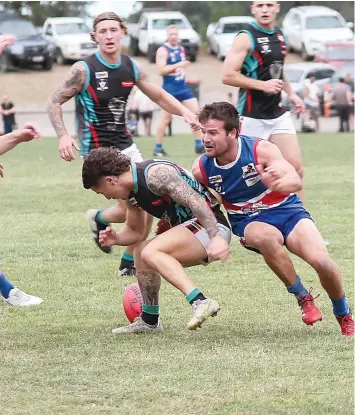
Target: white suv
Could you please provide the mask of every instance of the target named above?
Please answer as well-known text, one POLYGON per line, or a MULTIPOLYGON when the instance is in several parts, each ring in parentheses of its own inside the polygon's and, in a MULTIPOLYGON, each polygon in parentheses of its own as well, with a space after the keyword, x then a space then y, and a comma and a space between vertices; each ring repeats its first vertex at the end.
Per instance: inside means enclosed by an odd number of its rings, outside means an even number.
POLYGON ((352 30, 353 22, 346 22, 342 16, 335 10, 322 6, 302 6, 289 9, 283 21, 283 30, 288 42, 289 50, 294 50, 300 52, 304 60, 312 58, 323 50, 325 42, 347 42, 354 39, 354 34, 352 30))
POLYGON ((47 40, 53 43, 56 49, 56 60, 58 64, 63 64, 67 61, 75 61, 80 60, 96 52, 97 48, 97 44, 90 39, 90 30, 83 18, 69 17, 58 17, 56 18, 48 18, 45 22, 43 28, 43 34, 47 40))

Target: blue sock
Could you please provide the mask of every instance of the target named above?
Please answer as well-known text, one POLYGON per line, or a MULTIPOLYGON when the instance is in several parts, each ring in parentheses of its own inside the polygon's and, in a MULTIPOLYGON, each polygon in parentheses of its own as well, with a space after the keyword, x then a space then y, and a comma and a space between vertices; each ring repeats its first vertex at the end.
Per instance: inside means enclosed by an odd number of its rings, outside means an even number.
POLYGON ((307 296, 308 295, 308 291, 303 285, 301 281, 299 276, 297 274, 297 277, 295 283, 290 286, 286 286, 287 290, 290 294, 294 294, 297 298, 303 298, 307 296))
POLYGON ((163 147, 161 143, 156 143, 155 146, 156 147, 153 149, 158 151, 162 149, 163 147))
POLYGON ((0 273, 0 291, 2 296, 6 299, 8 298, 9 294, 9 292, 15 287, 4 277, 6 276, 2 273, 0 273))
POLYGON ((106 221, 102 218, 102 214, 103 210, 101 210, 97 213, 96 220, 99 222, 104 225, 109 226, 110 224, 110 223, 106 221))
POLYGON ((341 299, 331 299, 333 306, 333 312, 335 315, 336 316, 342 317, 349 313, 350 311, 349 305, 347 301, 345 294, 341 299))
POLYGON ((198 148, 202 146, 202 140, 200 139, 195 139, 195 147, 198 148))
POLYGON ((128 254, 125 251, 122 256, 122 259, 132 262, 134 262, 134 258, 133 256, 128 254))

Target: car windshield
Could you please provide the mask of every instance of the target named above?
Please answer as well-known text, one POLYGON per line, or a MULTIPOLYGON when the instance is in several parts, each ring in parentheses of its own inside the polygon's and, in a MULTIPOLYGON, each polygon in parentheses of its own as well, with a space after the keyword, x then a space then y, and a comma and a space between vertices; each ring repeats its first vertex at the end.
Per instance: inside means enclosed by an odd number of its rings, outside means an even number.
POLYGON ((178 27, 180 29, 184 29, 189 28, 185 22, 182 19, 178 18, 173 18, 171 19, 154 19, 152 22, 152 28, 158 30, 164 30, 170 25, 174 25, 178 27))
POLYGON ((28 21, 20 20, 7 20, 9 21, 5 21, 1 22, 0 27, 0 33, 3 34, 10 34, 15 36, 18 38, 24 38, 38 34, 38 32, 32 23, 28 21))
POLYGON ((353 46, 351 47, 327 47, 325 57, 329 60, 339 60, 350 61, 354 61, 354 48, 353 46))
POLYGON ((246 29, 248 25, 247 23, 225 23, 223 27, 223 33, 229 33, 234 34, 232 33, 237 33, 241 30, 246 29))
POLYGON ((297 69, 289 69, 286 67, 284 67, 285 74, 285 78, 286 78, 288 82, 295 83, 299 83, 304 72, 303 70, 297 69))
POLYGON ((72 34, 81 33, 89 33, 90 31, 87 25, 83 23, 67 23, 63 24, 56 24, 56 31, 58 35, 72 34))
POLYGON ((306 29, 328 29, 339 28, 344 27, 344 25, 340 19, 336 16, 319 16, 315 17, 310 17, 306 19, 306 29))

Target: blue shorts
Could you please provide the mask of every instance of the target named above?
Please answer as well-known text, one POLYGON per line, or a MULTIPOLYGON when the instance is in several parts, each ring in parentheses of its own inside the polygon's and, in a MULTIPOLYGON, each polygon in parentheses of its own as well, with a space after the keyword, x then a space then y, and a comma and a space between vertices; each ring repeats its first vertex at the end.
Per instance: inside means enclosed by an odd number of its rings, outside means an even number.
POLYGON ((180 102, 191 99, 195 98, 195 97, 187 86, 183 86, 183 87, 184 88, 180 89, 173 88, 166 86, 163 85, 163 89, 170 94, 180 102))
POLYGON ((245 246, 243 242, 245 229, 248 224, 254 222, 262 222, 273 226, 281 232, 285 241, 298 222, 303 218, 312 219, 310 214, 304 207, 302 202, 297 195, 291 195, 288 200, 279 206, 247 215, 237 215, 239 214, 229 215, 229 220, 232 226, 233 233, 241 238, 241 243, 245 246))

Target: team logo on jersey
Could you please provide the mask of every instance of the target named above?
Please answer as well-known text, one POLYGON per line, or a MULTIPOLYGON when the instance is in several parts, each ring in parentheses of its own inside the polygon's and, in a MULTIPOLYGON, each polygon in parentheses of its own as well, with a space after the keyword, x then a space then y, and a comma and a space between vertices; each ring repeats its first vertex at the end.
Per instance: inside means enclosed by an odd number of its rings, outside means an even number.
POLYGON ((122 87, 133 87, 135 85, 133 81, 122 81, 121 83, 122 87))
POLYGON ((262 38, 257 38, 257 42, 260 43, 269 43, 269 38, 267 37, 260 37, 262 38))
POLYGON ((258 176, 246 179, 245 180, 246 185, 249 187, 255 184, 261 180, 261 178, 258 174, 258 176))
POLYGON ((270 53, 271 51, 269 44, 262 44, 261 47, 262 48, 261 53, 266 54, 266 53, 270 53))
POLYGON ((108 80, 106 79, 98 79, 97 82, 97 90, 99 91, 103 91, 108 89, 108 80))
POLYGON ((222 183, 223 179, 222 181, 222 176, 220 175, 215 175, 217 176, 213 176, 209 177, 209 183, 211 184, 218 183, 222 183))
POLYGON ((104 79, 108 78, 108 73, 107 71, 104 71, 100 72, 95 72, 95 75, 96 79, 104 79))
POLYGON ((243 179, 244 179, 252 175, 258 174, 257 173, 257 171, 255 167, 254 163, 250 163, 246 166, 243 166, 242 169, 242 175, 243 179))

